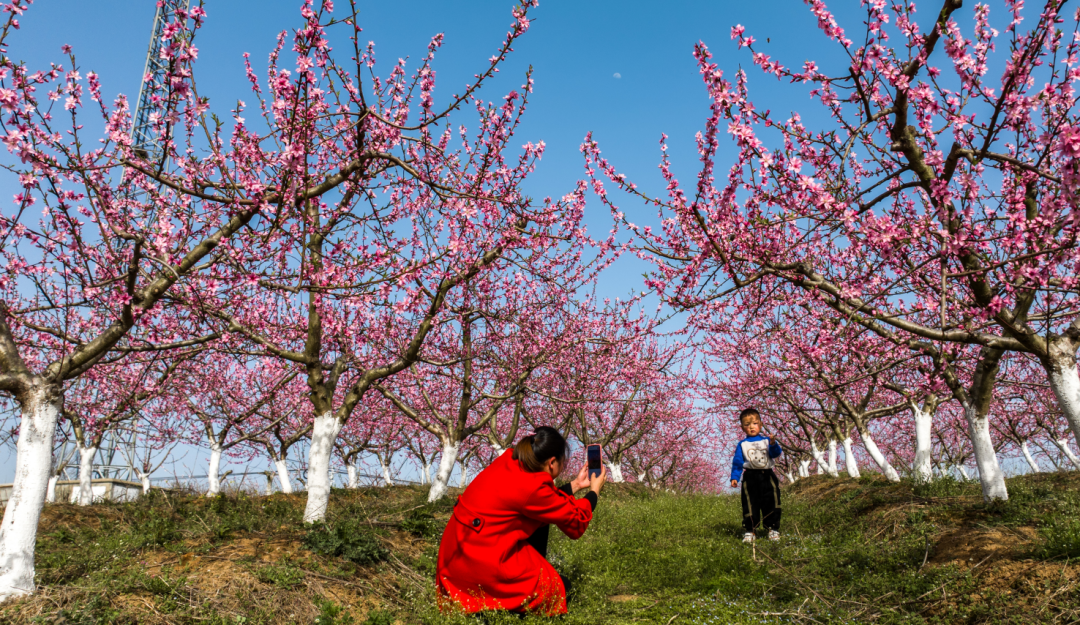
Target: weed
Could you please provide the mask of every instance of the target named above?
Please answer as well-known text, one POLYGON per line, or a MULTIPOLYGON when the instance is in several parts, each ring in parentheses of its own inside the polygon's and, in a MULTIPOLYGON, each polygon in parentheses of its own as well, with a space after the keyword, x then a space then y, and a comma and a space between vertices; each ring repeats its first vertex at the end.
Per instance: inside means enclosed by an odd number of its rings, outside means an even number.
POLYGON ((315 625, 353 625, 355 622, 351 615, 347 614, 342 607, 329 600, 316 599, 320 611, 314 622, 315 625))
POLYGON ((306 548, 316 553, 336 557, 341 557, 360 565, 366 565, 379 562, 387 558, 388 552, 366 526, 357 522, 340 521, 333 526, 326 523, 312 524, 307 530, 303 543, 306 548))
POLYGON ((430 512, 414 511, 401 523, 401 528, 405 531, 409 532, 416 536, 426 538, 432 538, 440 536, 445 525, 436 521, 430 512))
POLYGON ((289 588, 297 586, 303 583, 304 577, 303 571, 290 563, 286 558, 281 564, 263 566, 256 569, 254 573, 256 578, 263 583, 272 584, 281 588, 289 588))
POLYGON ((368 613, 363 625, 392 625, 394 620, 392 613, 384 610, 373 610, 368 613))
POLYGON ((1043 550, 1042 555, 1047 558, 1080 558, 1080 519, 1072 518, 1056 518, 1043 528, 1043 532, 1046 541, 1043 550))

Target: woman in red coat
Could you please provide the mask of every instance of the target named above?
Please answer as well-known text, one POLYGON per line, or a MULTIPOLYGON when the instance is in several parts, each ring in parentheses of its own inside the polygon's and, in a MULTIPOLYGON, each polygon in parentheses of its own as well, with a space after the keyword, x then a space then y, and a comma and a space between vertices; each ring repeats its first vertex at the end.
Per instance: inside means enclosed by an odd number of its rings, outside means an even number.
POLYGON ((545 558, 548 524, 554 524, 573 540, 579 538, 587 529, 601 489, 606 479, 606 470, 589 480, 587 467, 583 467, 574 481, 559 490, 553 482, 565 466, 568 452, 567 442, 554 428, 541 427, 532 435, 526 437, 477 475, 459 498, 441 541, 436 573, 440 607, 445 610, 458 609, 469 613, 487 610, 531 611, 551 616, 567 612, 565 581, 545 558), (572 492, 586 488, 591 490, 583 499, 575 499, 572 492))

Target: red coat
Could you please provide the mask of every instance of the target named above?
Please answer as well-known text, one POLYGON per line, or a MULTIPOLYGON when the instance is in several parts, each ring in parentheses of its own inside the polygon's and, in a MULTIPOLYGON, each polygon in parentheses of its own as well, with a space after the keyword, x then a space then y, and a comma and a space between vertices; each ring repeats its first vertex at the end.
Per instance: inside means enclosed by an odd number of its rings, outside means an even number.
POLYGON ((441 609, 457 608, 469 612, 500 609, 538 611, 550 616, 566 612, 565 589, 552 565, 525 541, 541 525, 554 524, 572 539, 577 539, 585 532, 592 517, 592 505, 585 499, 577 499, 556 489, 552 477, 546 472, 531 473, 524 470, 508 450, 476 476, 459 498, 442 539, 438 556, 436 577, 441 609))

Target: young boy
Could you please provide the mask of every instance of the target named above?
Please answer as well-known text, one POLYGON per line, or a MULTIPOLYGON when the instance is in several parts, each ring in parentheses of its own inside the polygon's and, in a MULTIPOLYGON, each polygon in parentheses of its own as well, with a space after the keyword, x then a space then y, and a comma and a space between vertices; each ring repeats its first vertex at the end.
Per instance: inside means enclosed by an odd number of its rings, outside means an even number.
POLYGON ((762 433, 762 422, 759 412, 754 408, 746 408, 739 416, 741 428, 747 436, 736 446, 731 473, 731 488, 737 488, 742 478, 741 498, 742 502, 744 535, 743 542, 750 543, 755 540, 755 530, 762 525, 769 529, 768 538, 773 541, 780 540, 779 530, 781 513, 780 493, 778 480, 773 471, 773 459, 782 455, 782 449, 775 439, 762 433))

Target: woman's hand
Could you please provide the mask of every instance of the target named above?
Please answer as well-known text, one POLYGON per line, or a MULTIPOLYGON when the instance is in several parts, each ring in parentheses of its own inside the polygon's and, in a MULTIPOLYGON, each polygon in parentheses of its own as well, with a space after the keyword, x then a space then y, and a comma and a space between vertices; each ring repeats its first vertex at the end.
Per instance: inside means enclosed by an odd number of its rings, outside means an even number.
POLYGON ((606 466, 602 465, 600 474, 590 478, 589 489, 598 495, 606 482, 607 474, 606 466))
POLYGON ((571 483, 572 491, 575 493, 590 486, 590 480, 588 476, 588 467, 586 463, 579 471, 575 479, 571 483))

